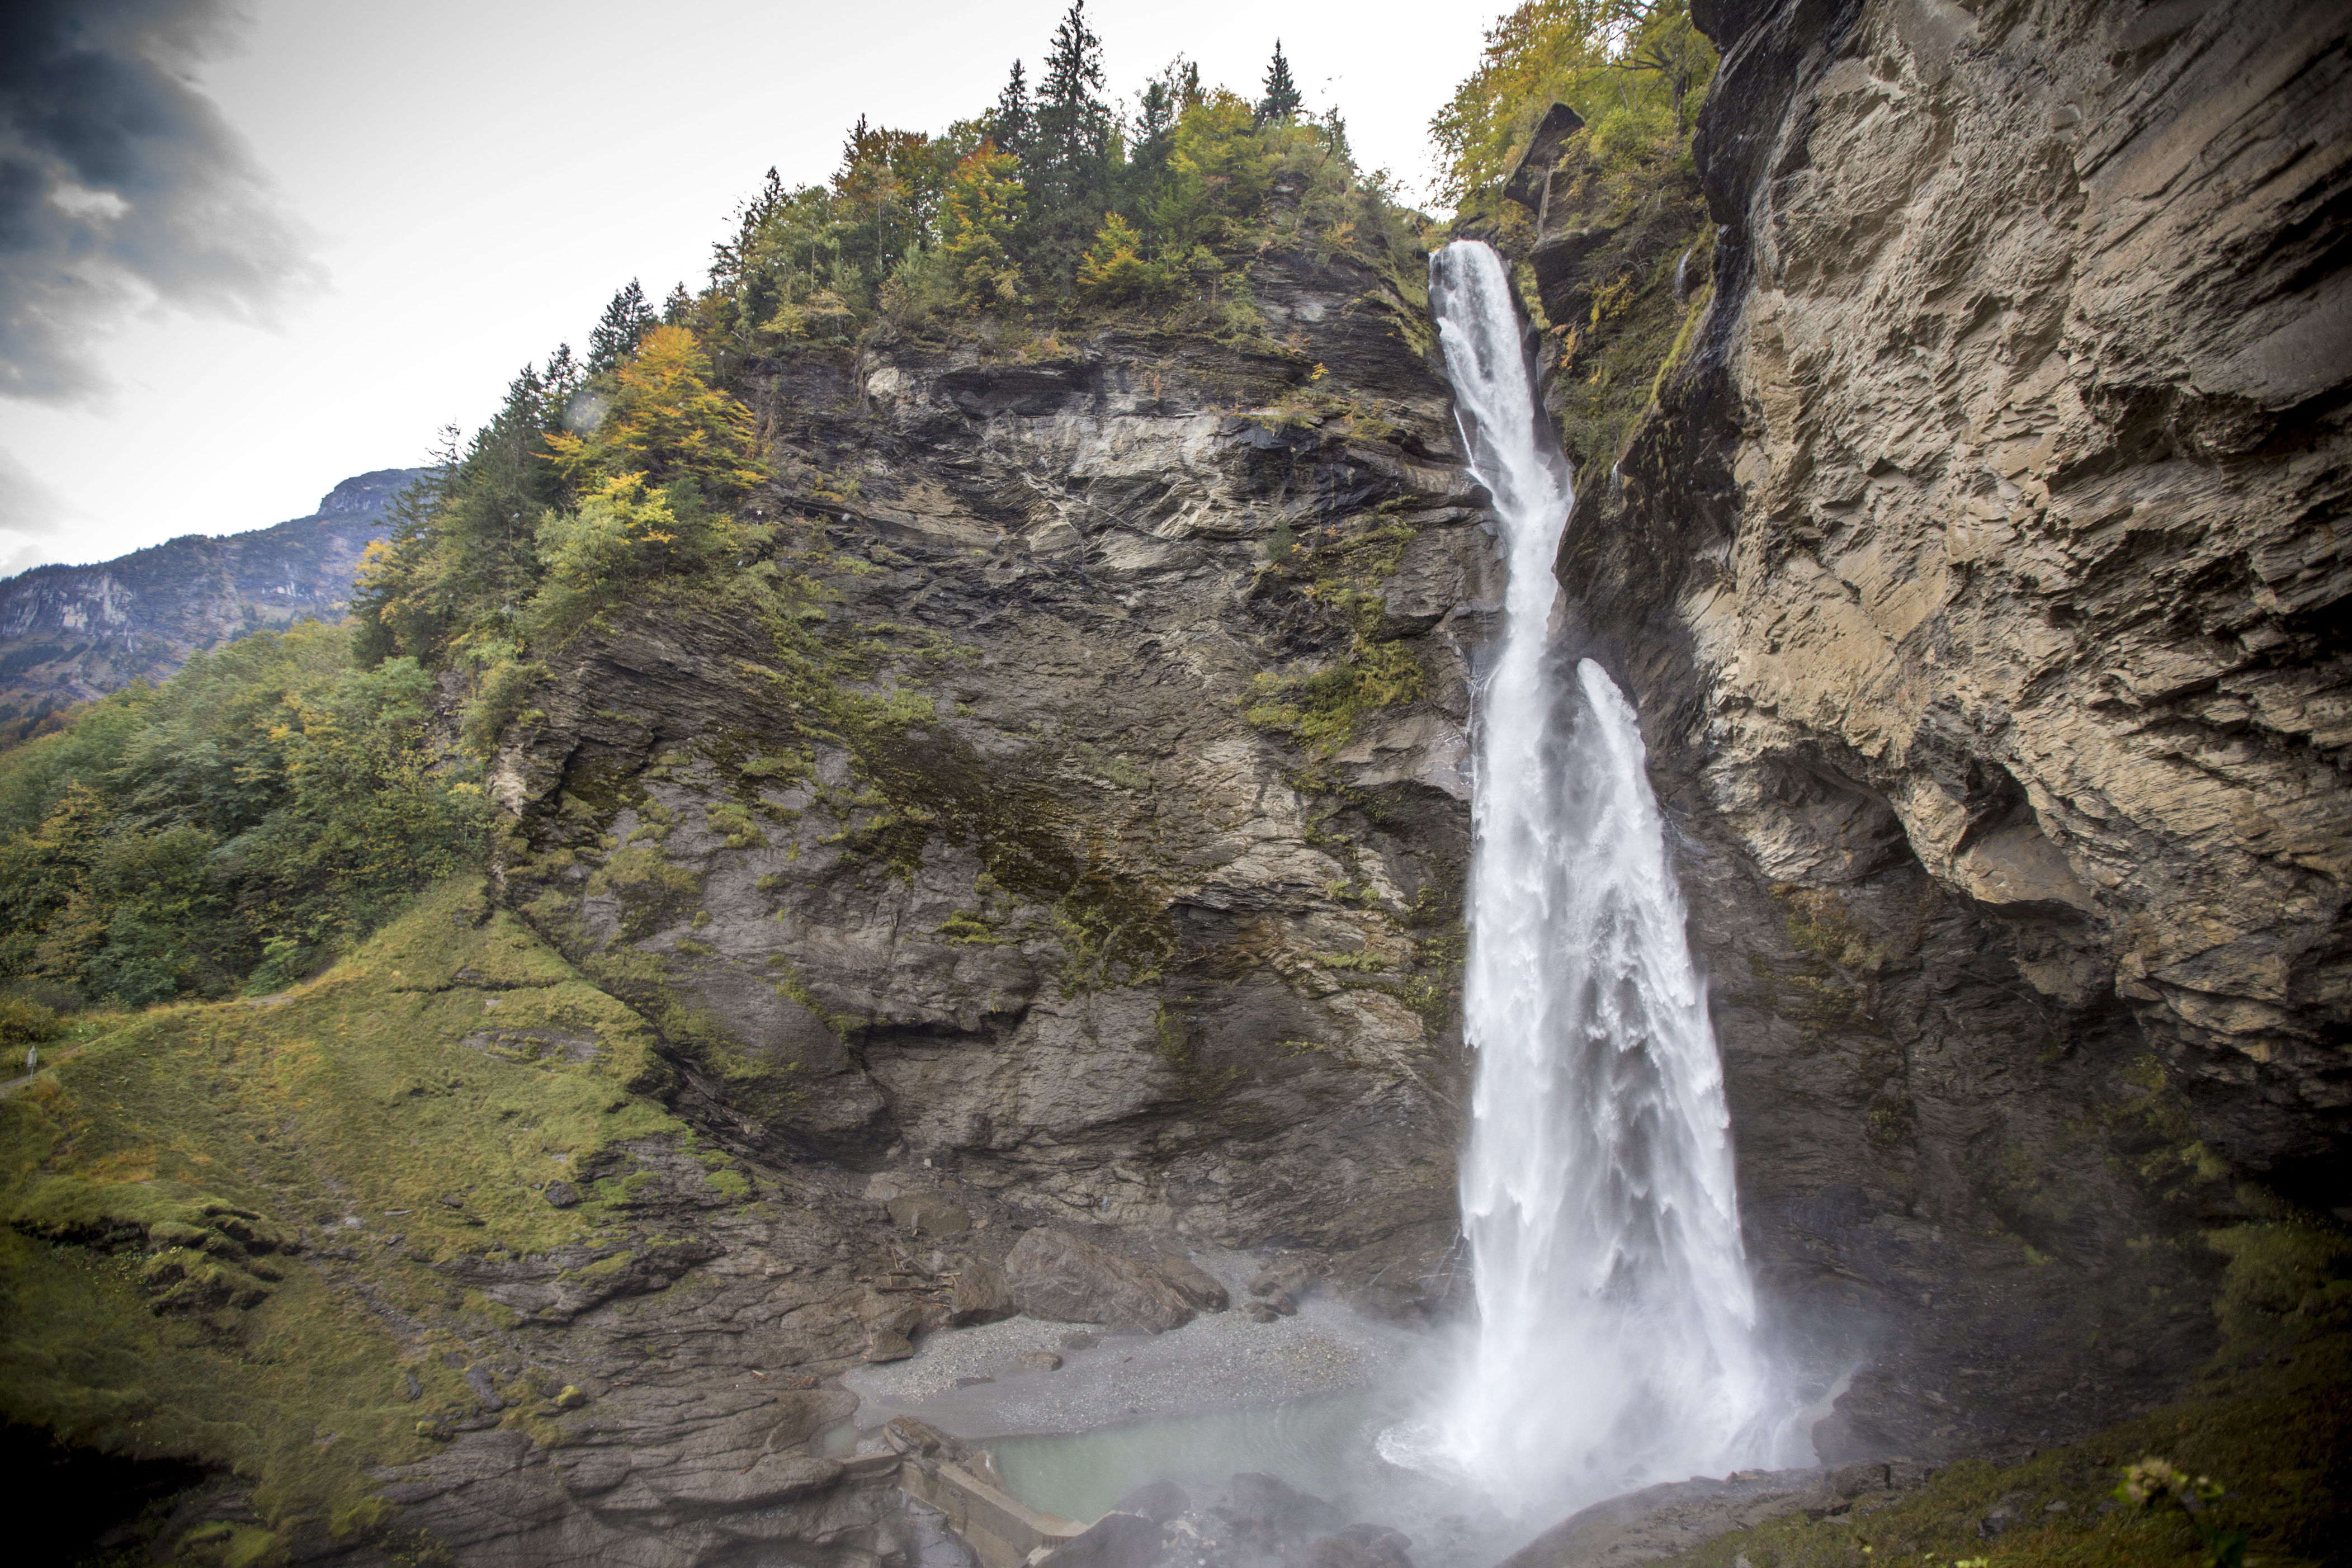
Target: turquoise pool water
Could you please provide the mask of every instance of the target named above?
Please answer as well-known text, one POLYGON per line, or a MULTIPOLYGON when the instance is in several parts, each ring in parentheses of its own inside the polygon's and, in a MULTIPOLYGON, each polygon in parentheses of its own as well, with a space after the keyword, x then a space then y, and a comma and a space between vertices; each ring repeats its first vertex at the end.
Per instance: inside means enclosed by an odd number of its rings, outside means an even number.
POLYGON ((1394 1403, 1369 1394, 1260 1408, 1144 1421, 1073 1435, 992 1438, 972 1445, 989 1450, 1011 1490, 1028 1504, 1081 1522, 1091 1522, 1136 1488, 1160 1479, 1175 1480, 1203 1504, 1234 1472, 1266 1472, 1346 1509, 1361 1506, 1368 1482, 1386 1469, 1373 1447, 1380 1430, 1398 1415, 1394 1403))

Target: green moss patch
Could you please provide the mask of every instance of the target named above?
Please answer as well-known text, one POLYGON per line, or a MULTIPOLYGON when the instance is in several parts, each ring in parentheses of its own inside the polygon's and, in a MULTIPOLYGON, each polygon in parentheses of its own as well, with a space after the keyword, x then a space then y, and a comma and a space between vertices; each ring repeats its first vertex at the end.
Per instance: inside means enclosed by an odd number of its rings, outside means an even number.
POLYGON ((1919 1490, 1821 1521, 1796 1515, 1721 1537, 1664 1563, 1694 1568, 1851 1568, 1856 1564, 1979 1568, 2293 1568, 2341 1561, 2341 1542, 2352 1537, 2352 1241, 2337 1227, 2297 1216, 2210 1232, 2206 1243, 2230 1259, 2214 1309, 2223 1344, 2191 1398, 2016 1465, 1957 1462, 1919 1490), (2145 1484, 2148 1460, 2182 1474, 2182 1486, 2145 1484), (2143 1467, 2137 1488, 2126 1486, 2132 1467, 2143 1467))
POLYGON ((269 1000, 162 1007, 127 1019, 0 1105, 0 1415, 52 1428, 64 1440, 131 1457, 181 1456, 237 1472, 268 1528, 237 1547, 263 1552, 289 1528, 372 1529, 373 1469, 422 1458, 436 1412, 467 1405, 467 1389, 437 1352, 471 1343, 487 1325, 436 1265, 616 1244, 629 1195, 593 1175, 627 1163, 623 1147, 688 1135, 640 1089, 661 1076, 651 1031, 635 1013, 587 983, 466 879, 444 885, 314 983, 269 1000))

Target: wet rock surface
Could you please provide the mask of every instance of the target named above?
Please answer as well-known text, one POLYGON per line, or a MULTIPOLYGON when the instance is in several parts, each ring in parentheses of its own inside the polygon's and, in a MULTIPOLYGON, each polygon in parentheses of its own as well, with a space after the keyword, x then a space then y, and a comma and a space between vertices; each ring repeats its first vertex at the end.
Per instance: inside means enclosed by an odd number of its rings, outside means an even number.
MULTIPOLYGON (((2342 1047, 2345 868, 2352 805, 2340 768, 2342 524, 2352 465, 2341 409, 2350 358, 2278 357, 2287 341, 2336 342, 2346 197, 2340 163, 2319 153, 2345 115, 2343 18, 2282 4, 2145 13, 2067 2, 1964 9, 1932 0, 1818 0, 1695 7, 1726 52, 1696 149, 1715 236, 1711 289, 1693 296, 1688 344, 1612 474, 1591 473, 1559 569, 1576 612, 1566 651, 1598 658, 1639 704, 1660 800, 1684 837, 1680 866, 1722 1043, 1749 1250, 1778 1317, 1826 1375, 1854 1373, 1818 1438, 1826 1459, 1953 1455, 2093 1429, 2167 1398, 2210 1350, 2209 1227, 2251 1216, 2232 1184, 2251 1173, 2315 1209, 2341 1206, 2347 1063, 2342 1047)), ((1559 249, 1540 264, 1547 299, 1566 302, 1620 276, 1559 249)), ((1576 228, 1555 187, 1545 235, 1576 228)))
POLYGON ((1715 1537, 1801 1511, 1817 1519, 1845 1515, 1892 1500, 1933 1474, 1926 1466, 1897 1462, 1822 1468, 1742 1472, 1721 1479, 1704 1478, 1654 1486, 1593 1505, 1574 1514, 1505 1560, 1502 1568, 1612 1568, 1683 1553, 1715 1537))

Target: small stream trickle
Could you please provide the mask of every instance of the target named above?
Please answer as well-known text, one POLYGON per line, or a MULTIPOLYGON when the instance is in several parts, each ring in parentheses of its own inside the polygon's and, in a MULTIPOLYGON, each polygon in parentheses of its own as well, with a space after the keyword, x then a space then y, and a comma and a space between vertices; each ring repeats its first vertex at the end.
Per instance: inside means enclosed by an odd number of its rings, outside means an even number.
POLYGON ((1477 1058, 1472 1129, 1461 1172, 1461 1207, 1475 1274, 1477 1331, 1449 1390, 1428 1418, 1392 1429, 1382 1449, 1394 1461, 1455 1472, 1511 1510, 1557 1510, 1649 1483, 1772 1460, 1784 1401, 1756 1341, 1757 1307, 1740 1238, 1721 1067, 1633 708, 1598 664, 1567 665, 1551 652, 1559 595, 1552 568, 1574 500, 1569 471, 1538 404, 1507 273, 1494 250, 1475 242, 1450 245, 1433 258, 1431 300, 1473 468, 1492 493, 1509 564, 1503 641, 1479 696, 1465 1033, 1477 1058))

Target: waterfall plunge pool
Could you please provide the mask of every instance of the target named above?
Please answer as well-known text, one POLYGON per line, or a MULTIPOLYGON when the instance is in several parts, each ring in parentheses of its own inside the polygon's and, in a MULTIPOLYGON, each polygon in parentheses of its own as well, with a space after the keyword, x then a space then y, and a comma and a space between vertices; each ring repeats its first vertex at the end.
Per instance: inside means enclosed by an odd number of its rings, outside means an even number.
POLYGON ((1335 1504, 1352 1518, 1370 1517, 1368 1509, 1386 1488, 1376 1445, 1381 1432, 1406 1413, 1409 1404, 1389 1390, 1137 1422, 1076 1434, 1000 1437, 982 1442, 1012 1492, 1031 1505, 1075 1520, 1091 1521, 1137 1489, 1155 1481, 1172 1481, 1202 1502, 1238 1471, 1264 1472, 1335 1504))

